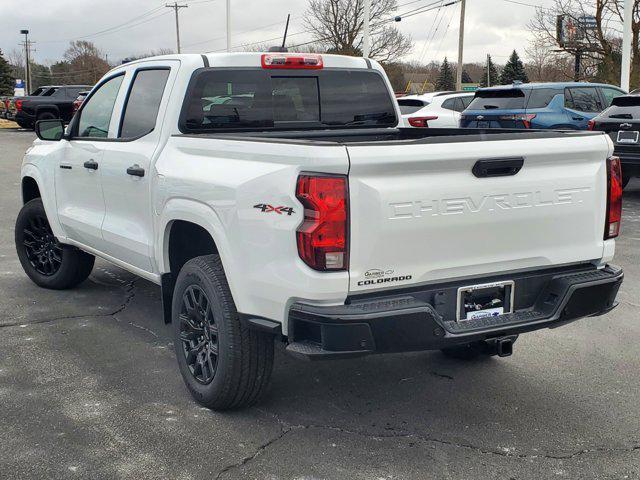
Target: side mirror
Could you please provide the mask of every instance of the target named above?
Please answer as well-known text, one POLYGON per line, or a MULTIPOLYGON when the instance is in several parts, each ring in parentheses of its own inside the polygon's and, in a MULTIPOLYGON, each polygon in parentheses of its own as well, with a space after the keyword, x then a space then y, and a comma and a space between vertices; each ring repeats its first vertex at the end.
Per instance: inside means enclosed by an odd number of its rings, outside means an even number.
POLYGON ((62 119, 48 119, 46 120, 41 120, 36 122, 35 127, 35 132, 38 138, 42 140, 49 141, 59 141, 63 138, 64 134, 64 125, 62 119))

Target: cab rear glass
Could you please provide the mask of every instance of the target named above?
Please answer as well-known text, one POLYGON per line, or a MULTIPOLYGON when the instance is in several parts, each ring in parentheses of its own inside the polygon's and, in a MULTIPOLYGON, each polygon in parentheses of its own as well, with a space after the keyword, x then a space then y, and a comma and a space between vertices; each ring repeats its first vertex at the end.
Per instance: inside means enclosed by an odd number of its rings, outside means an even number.
POLYGON ((491 110, 514 109, 524 109, 526 101, 527 95, 522 89, 498 89, 494 90, 483 90, 477 91, 473 100, 467 110, 491 110))
POLYGON ((373 70, 324 70, 305 72, 298 70, 214 69, 208 68, 195 72, 188 87, 181 113, 179 126, 182 133, 329 128, 391 127, 397 124, 396 112, 391 95, 381 75, 373 70))

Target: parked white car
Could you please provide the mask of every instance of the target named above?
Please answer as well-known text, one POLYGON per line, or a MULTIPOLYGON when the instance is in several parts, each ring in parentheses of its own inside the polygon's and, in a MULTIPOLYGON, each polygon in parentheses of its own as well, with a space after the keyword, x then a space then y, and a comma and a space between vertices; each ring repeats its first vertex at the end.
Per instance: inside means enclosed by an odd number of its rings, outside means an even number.
POLYGON ((268 385, 274 358, 274 341, 285 341, 287 353, 303 359, 348 358, 367 354, 440 349, 453 356, 509 355, 519 334, 605 313, 613 308, 623 273, 610 263, 620 225, 622 176, 610 137, 601 132, 527 131, 517 132, 399 128, 399 109, 382 66, 368 59, 330 55, 274 53, 231 53, 153 57, 118 66, 103 77, 88 95, 66 131, 61 119, 36 122, 37 140, 24 157, 21 180, 23 203, 15 228, 16 249, 25 272, 37 285, 51 289, 74 288, 90 275, 96 255, 161 286, 165 320, 172 323, 178 367, 191 394, 200 403, 216 410, 255 404, 268 385))
POLYGON ((403 123, 405 127, 409 127, 454 128, 458 128, 462 110, 465 110, 474 98, 474 93, 470 92, 436 92, 420 95, 412 95, 399 98, 398 102, 402 116, 403 123))

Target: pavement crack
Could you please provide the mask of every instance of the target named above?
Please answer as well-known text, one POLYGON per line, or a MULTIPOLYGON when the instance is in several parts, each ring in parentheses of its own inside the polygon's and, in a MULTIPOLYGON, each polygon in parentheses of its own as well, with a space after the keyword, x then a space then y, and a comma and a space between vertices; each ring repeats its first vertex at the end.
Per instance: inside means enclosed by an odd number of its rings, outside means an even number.
POLYGON ((137 278, 127 284, 125 291, 125 298, 122 304, 112 311, 104 313, 88 314, 79 314, 56 317, 48 319, 42 319, 28 322, 22 321, 11 322, 0 325, 0 328, 12 327, 24 325, 34 325, 55 323, 61 321, 71 320, 83 318, 97 318, 112 317, 125 310, 129 305, 135 296, 135 285, 137 278))
POLYGON ((281 427, 280 433, 259 446, 253 454, 248 456, 243 457, 240 461, 226 466, 219 471, 215 478, 217 480, 221 478, 224 474, 244 466, 251 462, 269 447, 280 440, 297 427, 293 426, 281 427))

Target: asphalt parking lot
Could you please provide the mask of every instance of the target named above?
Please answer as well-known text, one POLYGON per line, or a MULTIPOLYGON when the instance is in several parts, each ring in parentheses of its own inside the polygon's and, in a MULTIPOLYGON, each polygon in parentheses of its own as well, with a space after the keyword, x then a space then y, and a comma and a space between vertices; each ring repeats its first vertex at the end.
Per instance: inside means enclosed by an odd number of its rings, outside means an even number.
POLYGON ((469 363, 447 359, 437 352, 368 357, 356 360, 307 364, 290 358, 278 347, 271 391, 259 406, 242 412, 216 413, 199 407, 186 392, 175 363, 169 330, 161 321, 160 288, 100 260, 89 280, 75 290, 60 292, 39 289, 25 277, 14 251, 13 226, 20 205, 19 170, 22 155, 35 136, 29 132, 3 128, 0 137, 0 478, 183 479, 501 479, 616 479, 640 477, 640 180, 625 191, 623 227, 616 259, 626 270, 618 308, 606 317, 586 319, 560 329, 535 332, 519 338, 512 357, 469 363))

